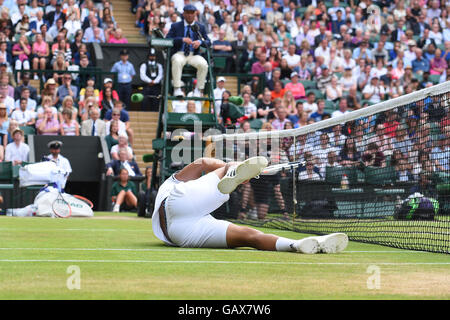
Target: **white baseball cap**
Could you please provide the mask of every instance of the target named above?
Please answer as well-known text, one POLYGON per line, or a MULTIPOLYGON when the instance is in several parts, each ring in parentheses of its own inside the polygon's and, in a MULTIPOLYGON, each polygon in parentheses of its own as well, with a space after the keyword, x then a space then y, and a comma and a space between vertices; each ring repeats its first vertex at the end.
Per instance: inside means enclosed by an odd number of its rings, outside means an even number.
POLYGON ((221 76, 221 78, 220 76, 217 80, 217 82, 223 81, 226 82, 226 79, 225 78, 221 76))

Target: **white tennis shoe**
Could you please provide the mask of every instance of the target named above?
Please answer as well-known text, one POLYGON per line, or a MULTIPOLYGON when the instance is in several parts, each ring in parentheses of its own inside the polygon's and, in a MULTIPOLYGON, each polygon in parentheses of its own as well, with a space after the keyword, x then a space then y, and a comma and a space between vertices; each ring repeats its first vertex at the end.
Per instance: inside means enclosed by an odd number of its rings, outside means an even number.
POLYGON ((320 248, 319 242, 316 237, 308 237, 296 241, 291 245, 292 249, 293 249, 297 252, 305 254, 314 254, 318 252, 319 252, 320 248))
POLYGON ((333 233, 327 235, 315 237, 318 241, 319 242, 320 252, 325 253, 338 253, 342 251, 347 247, 348 243, 348 237, 346 234, 342 233, 333 233))
POLYGON ((224 194, 228 194, 235 190, 241 183, 245 181, 253 178, 260 174, 264 168, 268 166, 268 161, 265 157, 259 156, 257 157, 253 157, 246 160, 237 165, 231 166, 228 170, 225 176, 219 181, 218 187, 219 191, 224 194))

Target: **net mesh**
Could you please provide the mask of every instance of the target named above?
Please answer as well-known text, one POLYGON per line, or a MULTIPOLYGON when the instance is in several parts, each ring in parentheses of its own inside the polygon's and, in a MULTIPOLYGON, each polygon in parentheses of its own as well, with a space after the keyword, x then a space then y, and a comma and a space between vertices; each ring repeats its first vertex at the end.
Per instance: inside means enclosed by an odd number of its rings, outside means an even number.
POLYGON ((215 158, 240 161, 252 156, 263 155, 270 159, 270 170, 242 185, 230 197, 230 201, 216 211, 215 216, 254 226, 270 227, 306 233, 323 234, 335 232, 346 232, 351 240, 372 243, 401 248, 446 253, 450 253, 450 83, 445 83, 372 106, 295 129, 281 130, 262 129, 258 132, 244 132, 245 125, 238 132, 210 137, 214 144, 215 158))

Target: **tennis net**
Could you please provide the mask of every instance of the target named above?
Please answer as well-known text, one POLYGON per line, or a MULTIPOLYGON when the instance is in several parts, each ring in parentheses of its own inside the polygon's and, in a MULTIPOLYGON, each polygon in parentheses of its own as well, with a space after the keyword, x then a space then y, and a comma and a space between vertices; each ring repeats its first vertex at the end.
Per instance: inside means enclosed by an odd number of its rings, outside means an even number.
MULTIPOLYGON (((335 232, 346 232, 351 240, 407 249, 446 253, 450 252, 450 81, 429 88, 298 128, 283 130, 263 129, 256 131, 230 133, 208 137, 213 143, 213 153, 216 158, 240 161, 252 156, 263 155, 270 159, 270 170, 242 185, 231 194, 230 201, 216 211, 215 216, 254 226, 271 227, 305 233, 324 234, 335 232)), ((277 118, 283 121, 283 110, 275 110, 277 118)))

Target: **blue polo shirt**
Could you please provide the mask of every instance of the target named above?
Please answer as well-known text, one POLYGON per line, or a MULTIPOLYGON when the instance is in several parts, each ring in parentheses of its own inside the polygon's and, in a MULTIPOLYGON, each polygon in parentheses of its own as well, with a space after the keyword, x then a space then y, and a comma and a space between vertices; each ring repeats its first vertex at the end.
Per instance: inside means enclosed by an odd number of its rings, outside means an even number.
POLYGON ((111 69, 111 72, 117 72, 118 74, 118 83, 127 84, 127 83, 131 83, 133 77, 136 73, 133 65, 128 61, 127 60, 124 64, 121 60, 117 62, 116 62, 111 69))

